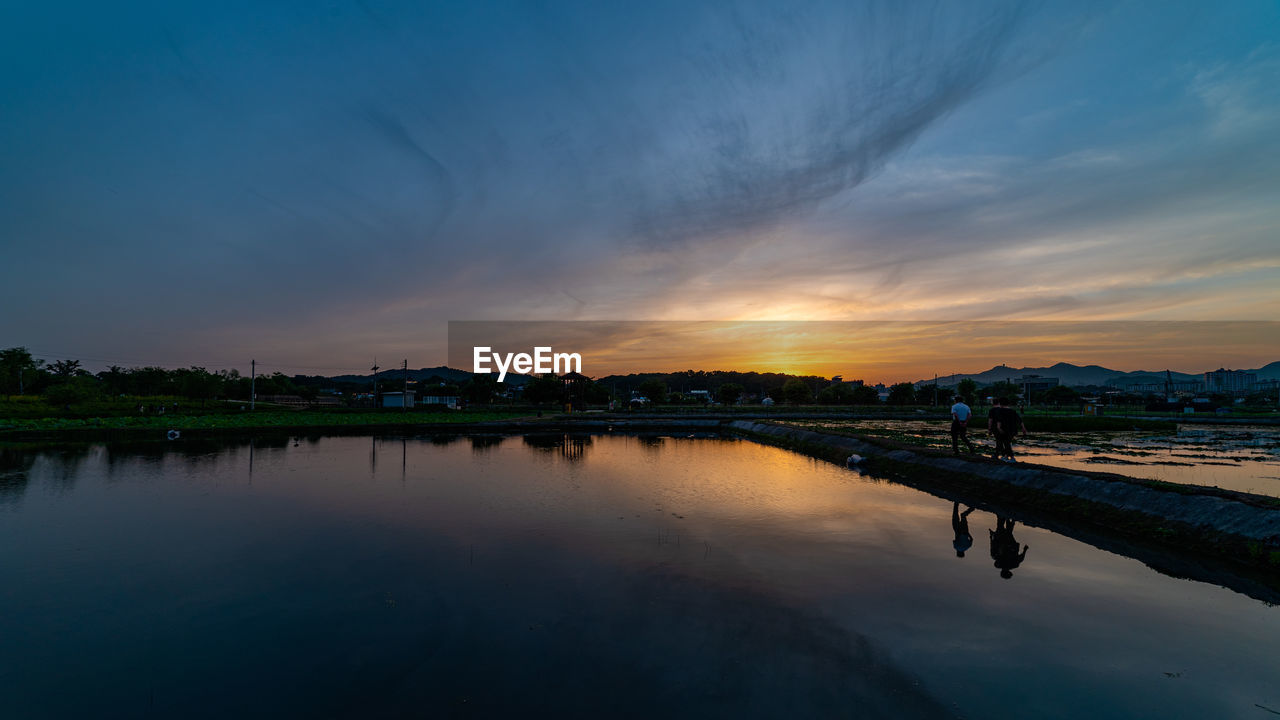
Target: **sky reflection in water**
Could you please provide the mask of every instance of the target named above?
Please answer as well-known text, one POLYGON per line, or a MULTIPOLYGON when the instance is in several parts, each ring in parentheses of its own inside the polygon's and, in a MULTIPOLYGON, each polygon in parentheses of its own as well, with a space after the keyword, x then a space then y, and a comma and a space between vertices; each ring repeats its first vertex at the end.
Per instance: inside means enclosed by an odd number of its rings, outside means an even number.
POLYGON ((967 516, 974 545, 956 558, 951 502, 777 449, 725 438, 549 437, 451 439, 340 437, 309 440, 34 452, 7 450, 0 466, 0 638, 0 687, 14 716, 93 716, 439 715, 781 715, 1092 717, 1108 716, 1257 717, 1280 707, 1280 674, 1273 663, 1280 630, 1278 609, 1220 587, 1162 576, 1137 562, 1017 521, 1012 533, 1028 554, 1005 580, 988 552, 997 517, 980 508, 967 516))

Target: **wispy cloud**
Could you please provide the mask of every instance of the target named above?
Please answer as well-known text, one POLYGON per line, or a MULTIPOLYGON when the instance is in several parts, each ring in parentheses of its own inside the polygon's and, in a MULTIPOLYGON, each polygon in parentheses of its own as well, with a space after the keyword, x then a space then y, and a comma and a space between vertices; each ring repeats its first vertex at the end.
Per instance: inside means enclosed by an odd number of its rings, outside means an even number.
POLYGON ((1148 75, 1181 77, 1184 107, 1171 102, 1157 134, 1130 138, 1109 134, 1149 105, 1040 93, 1046 71, 1101 89, 1126 82, 1127 72, 1093 80, 1069 52, 1107 52, 1148 25, 1087 6, 1008 2, 922 4, 820 0, 796 4, 663 2, 626 6, 591 3, 437 5, 395 0, 361 0, 320 10, 302 1, 266 7, 84 4, 75 12, 28 5, 20 22, 0 24, 0 85, 8 112, 0 123, 0 225, 7 255, 0 269, 0 302, 23 310, 0 317, 0 335, 36 345, 41 338, 70 338, 93 348, 286 348, 292 356, 405 352, 439 344, 445 319, 506 317, 679 318, 1047 315, 1159 311, 1160 304, 1194 315, 1262 314, 1275 291, 1252 292, 1273 267, 1278 160, 1274 50, 1209 53, 1190 71, 1176 51, 1140 58, 1148 75), (953 136, 955 123, 990 130, 987 140, 953 136), (118 321, 104 325, 83 310, 89 307, 118 321))

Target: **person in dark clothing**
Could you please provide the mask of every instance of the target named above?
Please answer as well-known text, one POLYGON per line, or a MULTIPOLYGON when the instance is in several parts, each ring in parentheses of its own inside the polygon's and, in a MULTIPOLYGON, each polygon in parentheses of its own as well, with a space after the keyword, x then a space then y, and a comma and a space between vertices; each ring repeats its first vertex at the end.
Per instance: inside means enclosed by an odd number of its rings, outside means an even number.
POLYGON ((996 448, 993 458, 998 459, 1006 459, 1011 462, 1016 462, 1012 447, 1012 441, 1019 431, 1026 435, 1026 429, 1019 415, 1008 398, 999 398, 989 413, 988 428, 995 440, 996 448))
POLYGON ((1027 431, 1021 417, 1013 405, 1012 401, 1007 398, 1002 398, 1001 403, 1003 414, 1001 425, 1002 431, 1005 435, 1005 453, 1009 462, 1016 462, 1012 445, 1014 438, 1020 433, 1025 436, 1027 431))
POLYGON ((1000 569, 1000 576, 1005 579, 1010 579, 1012 575, 1012 570, 1016 569, 1025 559, 1029 546, 1023 544, 1019 553, 1019 543, 1013 535, 1015 520, 997 515, 997 529, 989 530, 990 542, 990 552, 995 567, 1000 569))
POLYGON ((1001 430, 1001 421, 1004 416, 1001 406, 1001 399, 995 399, 988 413, 988 424, 987 428, 990 435, 994 441, 995 447, 993 453, 992 458, 998 460, 1005 457, 1004 446, 1004 440, 1001 430))
POLYGON ((973 538, 969 530, 967 518, 975 509, 970 507, 962 513, 959 510, 959 501, 953 503, 952 526, 955 537, 953 544, 957 557, 963 558, 965 553, 973 544, 973 538))

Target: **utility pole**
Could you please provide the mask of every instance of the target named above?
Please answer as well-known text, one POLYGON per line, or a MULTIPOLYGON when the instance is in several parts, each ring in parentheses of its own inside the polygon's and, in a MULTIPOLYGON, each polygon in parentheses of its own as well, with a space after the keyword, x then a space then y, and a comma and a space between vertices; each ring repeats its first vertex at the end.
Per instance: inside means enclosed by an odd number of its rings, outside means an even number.
POLYGON ((251 402, 250 407, 251 411, 255 409, 256 397, 256 359, 251 359, 251 402))
POLYGON ((407 358, 402 361, 402 366, 404 374, 404 391, 402 397, 402 412, 407 412, 408 402, 409 404, 408 384, 407 358))
POLYGON ((377 374, 379 367, 377 364, 375 355, 373 367, 371 369, 373 376, 373 400, 374 408, 377 409, 378 405, 377 382, 377 374))

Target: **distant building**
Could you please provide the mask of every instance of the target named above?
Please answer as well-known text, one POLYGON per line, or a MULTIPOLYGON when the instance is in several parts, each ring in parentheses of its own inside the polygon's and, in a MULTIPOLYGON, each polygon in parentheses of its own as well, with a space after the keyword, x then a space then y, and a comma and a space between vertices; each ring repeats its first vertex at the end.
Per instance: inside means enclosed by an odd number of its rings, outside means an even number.
POLYGON ((1220 368, 1218 370, 1204 373, 1204 380, 1205 390, 1211 393, 1244 394, 1250 392, 1258 381, 1256 373, 1220 368))
POLYGON ((1060 384, 1058 378, 1050 378, 1032 374, 1033 375, 1025 375, 1015 381, 1021 388, 1022 396, 1026 401, 1030 402, 1038 395, 1060 384))
POLYGON ((308 404, 306 400, 300 396, 296 395, 274 395, 260 394, 256 396, 258 402, 297 407, 304 406, 308 404))
POLYGON ((417 402, 421 406, 434 405, 440 405, 445 406, 451 409, 456 409, 458 406, 458 396, 437 396, 427 395, 417 402))
POLYGON ((1203 385, 1200 381, 1155 382, 1133 383, 1124 386, 1126 391, 1130 393, 1144 395, 1151 394, 1162 395, 1166 393, 1170 396, 1193 394, 1202 391, 1203 385))
POLYGON ((887 402, 890 393, 889 389, 882 383, 877 383, 874 388, 877 392, 878 398, 880 402, 887 402))
POLYGON ((685 395, 686 398, 692 400, 698 400, 708 402, 711 400, 711 395, 709 391, 705 390, 690 390, 685 395))
POLYGON ((384 392, 381 394, 382 400, 382 407, 387 408, 401 408, 414 406, 414 393, 410 392, 406 393, 402 392, 384 392))

